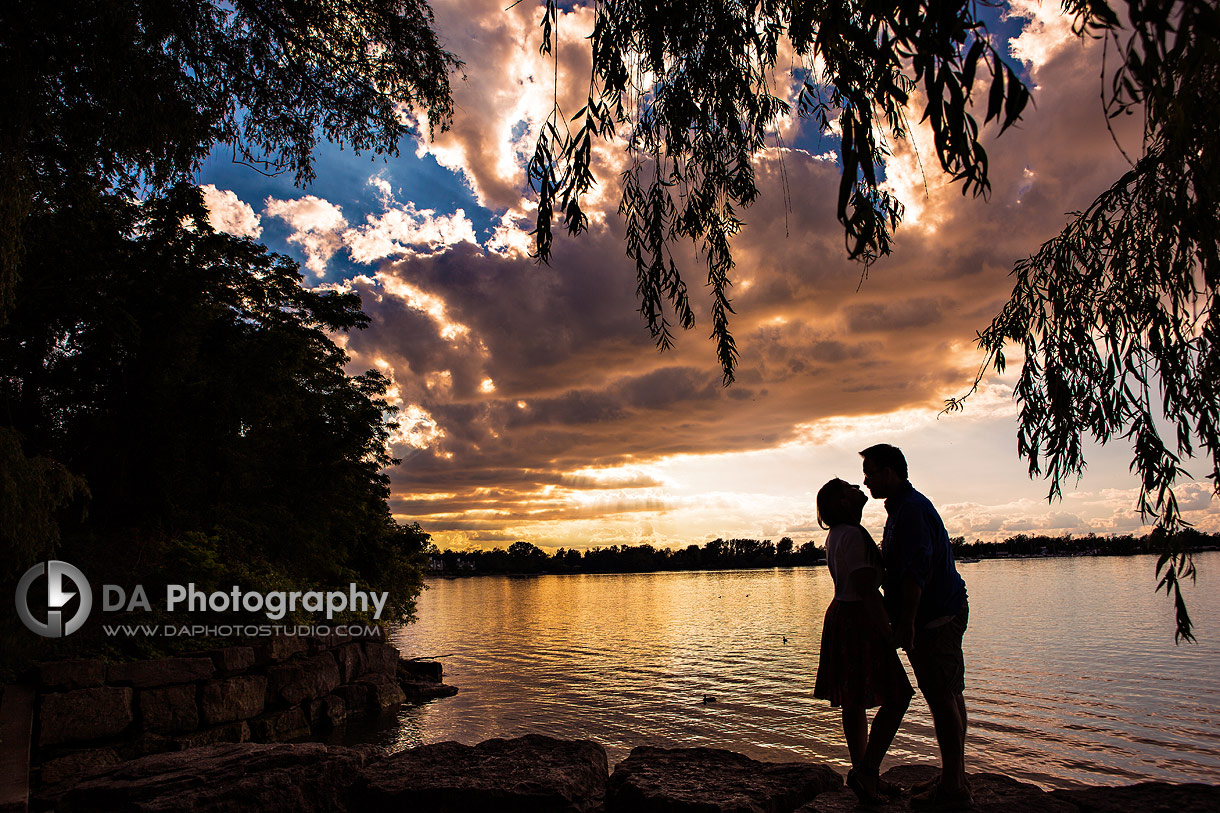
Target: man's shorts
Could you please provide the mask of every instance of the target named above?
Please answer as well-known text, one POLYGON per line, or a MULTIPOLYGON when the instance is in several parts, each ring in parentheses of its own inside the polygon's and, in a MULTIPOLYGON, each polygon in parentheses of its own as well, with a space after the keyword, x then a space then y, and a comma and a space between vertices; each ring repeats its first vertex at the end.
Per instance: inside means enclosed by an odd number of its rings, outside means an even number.
POLYGON ((961 610, 949 621, 936 626, 917 630, 912 648, 907 653, 921 692, 925 695, 958 695, 964 693, 964 660, 962 644, 963 636, 968 624, 969 604, 964 604, 961 610))

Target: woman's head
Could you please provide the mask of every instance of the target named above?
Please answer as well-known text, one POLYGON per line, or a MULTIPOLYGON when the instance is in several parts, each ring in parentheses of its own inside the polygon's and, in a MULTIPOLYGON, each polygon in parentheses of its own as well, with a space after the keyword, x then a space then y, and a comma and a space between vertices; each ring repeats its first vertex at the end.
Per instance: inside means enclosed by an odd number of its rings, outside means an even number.
POLYGON ((843 523, 859 524, 863 508, 868 498, 859 487, 837 478, 826 483, 819 491, 816 498, 818 523, 822 527, 828 529, 843 523))

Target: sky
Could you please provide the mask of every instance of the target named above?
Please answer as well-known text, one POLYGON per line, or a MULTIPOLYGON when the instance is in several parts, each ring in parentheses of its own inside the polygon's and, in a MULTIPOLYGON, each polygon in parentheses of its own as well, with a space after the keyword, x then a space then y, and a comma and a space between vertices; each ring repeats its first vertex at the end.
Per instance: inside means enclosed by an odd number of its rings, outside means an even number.
MULTIPOLYGON (((1089 447, 1087 472, 1054 502, 1017 454, 1012 355, 1007 378, 989 374, 961 413, 941 414, 945 399, 967 392, 983 358, 973 343, 1012 291, 1008 272, 1120 176, 1128 165, 1115 143, 1139 151, 1138 116, 1107 124, 1101 108, 1101 45, 1074 37, 1055 3, 1013 0, 990 28, 1033 87, 1033 101, 1019 124, 1001 135, 985 130, 992 190, 988 200, 966 196, 937 171, 930 132, 914 125, 913 144, 893 144, 885 181, 907 208, 890 256, 876 262, 862 281, 860 265, 848 260, 834 206, 838 188, 837 141, 797 118, 782 122, 774 144, 758 156, 759 200, 742 214, 747 224, 734 240, 733 332, 741 355, 736 384, 722 387, 698 259, 687 252, 684 266, 698 322, 667 353, 656 350, 640 314, 617 206, 622 153, 609 146, 594 149, 598 185, 586 201, 592 228, 575 240, 558 234, 549 266, 528 258, 534 210, 523 169, 556 94, 564 110, 576 111, 588 80, 590 11, 578 5, 560 13, 558 66, 538 54, 540 6, 488 0, 438 0, 433 5, 442 44, 466 63, 454 83, 455 117, 450 131, 403 142, 399 157, 383 159, 322 145, 316 155, 317 181, 306 189, 294 187, 290 176, 265 177, 216 150, 198 174, 215 226, 299 259, 306 284, 357 291, 373 325, 341 337, 353 374, 375 367, 390 377, 399 423, 392 439, 391 508, 398 520, 419 523, 443 549, 504 547, 520 539, 548 550, 630 544, 677 546, 732 537, 823 542, 814 507, 815 492, 833 476, 861 483, 859 450, 882 441, 904 449, 914 485, 936 503, 951 535, 993 542, 1020 533, 1143 533, 1128 446, 1089 447)), ((1220 531, 1220 508, 1206 480, 1183 483, 1178 493, 1185 518, 1203 530, 1220 531)), ((885 510, 870 501, 863 524, 879 533, 885 510)), ((790 73, 776 69, 776 88, 793 86, 790 73)), ((915 97, 909 119, 918 122, 921 103, 915 97)))

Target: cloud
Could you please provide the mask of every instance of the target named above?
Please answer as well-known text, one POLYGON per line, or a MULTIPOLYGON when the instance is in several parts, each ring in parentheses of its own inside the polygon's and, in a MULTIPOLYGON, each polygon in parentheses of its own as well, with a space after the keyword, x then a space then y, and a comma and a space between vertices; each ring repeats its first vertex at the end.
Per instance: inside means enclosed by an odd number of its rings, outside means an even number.
POLYGON ((374 188, 383 211, 379 214, 367 214, 364 226, 350 227, 339 206, 313 195, 307 195, 295 200, 280 200, 269 197, 265 202, 265 215, 282 219, 294 230, 286 240, 301 246, 306 256, 306 265, 319 279, 326 275, 328 261, 340 250, 346 248, 353 262, 369 265, 385 259, 425 255, 446 249, 463 242, 477 245, 472 223, 460 207, 452 215, 442 215, 431 209, 417 209, 413 203, 399 204, 394 197, 389 183, 382 175, 373 175, 367 184, 374 188))
POLYGON ((236 193, 228 190, 221 190, 210 183, 200 187, 208 210, 210 224, 217 230, 236 236, 257 239, 261 236, 262 230, 259 217, 249 205, 239 199, 236 193))
POLYGON ((284 220, 294 231, 288 236, 287 241, 301 246, 306 256, 306 266, 319 278, 325 277, 327 262, 343 246, 343 234, 348 224, 339 207, 314 195, 307 195, 295 200, 266 199, 264 214, 284 220))
MULTIPOLYGON (((467 63, 468 80, 455 87, 458 113, 453 130, 419 146, 462 175, 498 222, 485 248, 478 246, 464 211, 442 214, 398 202, 384 176, 369 180, 381 210, 352 227, 335 207, 317 199, 315 220, 285 203, 280 216, 323 248, 378 267, 349 281, 374 323, 346 338, 354 372, 375 365, 391 374, 402 413, 393 451, 404 463, 390 471, 394 509, 401 518, 417 519, 445 545, 518 537, 548 547, 622 543, 681 544, 711 536, 814 537, 812 491, 832 473, 858 469, 855 451, 877 436, 906 446, 933 432, 954 437, 937 416, 945 398, 968 390, 981 360, 973 341, 1009 297, 1009 269, 1063 227, 1066 212, 1084 207, 1125 169, 1097 102, 1098 43, 1063 48, 1050 17, 1019 48, 1036 66, 1039 87, 1024 122, 997 139, 990 127, 984 135, 992 184, 990 200, 967 198, 936 169, 933 143, 913 104, 914 147, 896 144, 886 180, 909 208, 892 253, 867 270, 848 260, 834 206, 840 173, 834 163, 799 149, 767 150, 756 165, 762 199, 741 213, 747 224, 736 238, 732 326, 741 358, 736 385, 723 388, 712 344, 703 263, 688 246, 676 250, 698 324, 667 353, 657 353, 639 314, 634 266, 625 256, 612 170, 590 202, 595 212, 589 232, 575 240, 559 235, 549 267, 527 259, 532 215, 522 171, 536 128, 552 104, 551 64, 537 55, 536 8, 461 0, 435 10, 445 40, 467 63)), ((962 439, 984 426, 1007 437, 1004 449, 945 448, 959 470, 940 487, 951 496, 944 512, 952 533, 994 539, 1024 528, 1057 532, 1140 528, 1132 491, 1092 489, 1049 509, 1037 482, 1016 498, 952 497, 989 473, 988 453, 1013 456, 1012 370, 1006 378, 988 377, 952 426, 962 439)), ((580 108, 587 75, 586 8, 560 13, 560 101, 567 112, 580 108)), ((1191 490, 1183 506, 1215 520, 1215 506, 1191 490)), ((595 157, 606 170, 620 159, 607 153, 595 157)))

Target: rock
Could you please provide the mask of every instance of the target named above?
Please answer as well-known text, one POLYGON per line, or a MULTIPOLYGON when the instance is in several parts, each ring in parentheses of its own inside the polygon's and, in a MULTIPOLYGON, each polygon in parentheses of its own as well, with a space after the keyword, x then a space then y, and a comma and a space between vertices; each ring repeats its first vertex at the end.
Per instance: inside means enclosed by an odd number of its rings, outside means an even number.
POLYGON ((142 728, 148 731, 159 733, 177 733, 191 731, 199 727, 199 713, 196 697, 196 687, 191 684, 142 690, 137 694, 142 728))
POLYGON ((709 813, 768 813, 793 810, 820 794, 843 787, 843 778, 828 766, 811 763, 762 763, 731 751, 705 748, 671 749, 637 746, 610 777, 607 793, 607 812, 612 813, 660 813, 670 811, 705 811, 709 813))
POLYGON ((200 654, 212 658, 215 669, 221 673, 230 674, 246 670, 254 666, 256 661, 255 653, 253 647, 227 647, 200 654))
POLYGON ((107 683, 115 685, 127 685, 139 688, 145 688, 192 682, 207 679, 214 674, 215 668, 210 658, 170 658, 146 661, 138 661, 109 665, 107 672, 107 683))
POLYGON ((259 714, 264 710, 267 691, 267 678, 259 675, 244 675, 224 679, 204 684, 200 693, 203 722, 208 725, 213 725, 253 717, 259 714))
POLYGON ((366 662, 366 670, 365 674, 376 673, 392 676, 397 675, 397 668, 400 658, 398 649, 388 644, 382 643, 376 640, 367 640, 360 643, 364 650, 366 662))
POLYGON ((89 659, 72 659, 61 661, 43 663, 38 666, 38 681, 43 691, 54 692, 67 690, 102 686, 105 682, 106 672, 106 664, 99 660, 89 659))
POLYGON ((608 769, 605 749, 591 741, 563 741, 535 734, 513 739, 492 739, 471 747, 454 742, 425 745, 399 753, 367 766, 353 789, 353 809, 364 811, 393 811, 416 810, 437 813, 584 813, 603 809, 608 769))
POLYGON ((250 727, 246 719, 206 729, 183 736, 172 738, 172 750, 182 750, 191 749, 223 743, 244 743, 252 740, 250 727))
POLYGON ((335 647, 332 651, 339 667, 342 683, 349 683, 368 672, 368 662, 362 643, 348 643, 335 647))
POLYGON ((97 687, 43 695, 39 707, 40 746, 45 746, 118 736, 133 723, 132 700, 132 689, 116 687, 97 687))
POLYGON ((459 688, 448 684, 423 681, 400 680, 399 685, 405 697, 404 702, 423 702, 432 699, 457 695, 459 688))
POLYGON ((344 793, 368 758, 363 750, 324 746, 316 743, 266 745, 248 743, 210 746, 182 753, 155 755, 128 762, 86 779, 61 797, 57 809, 62 813, 90 811, 138 810, 147 813, 177 811, 243 813, 267 813, 273 811, 338 811, 348 809, 344 793))
POLYGON ((267 671, 267 697, 269 703, 280 702, 292 706, 330 694, 341 682, 339 670, 332 653, 326 652, 308 658, 289 662, 270 667, 267 671))
POLYGON ((400 660, 397 665, 397 674, 400 680, 421 681, 439 683, 443 682, 443 665, 437 661, 400 660))
POLYGON ((250 721, 251 738, 258 742, 285 742, 308 737, 310 733, 310 725, 304 708, 298 706, 285 710, 268 713, 250 721))
MULTIPOLYGON (((1063 802, 1035 785, 1024 783, 1003 775, 986 773, 968 774, 976 810, 999 813, 1075 813, 1075 806, 1063 802)), ((838 791, 819 795, 811 802, 800 808, 796 813, 852 813, 861 809, 854 793, 846 788, 838 791)), ((909 765, 892 768, 883 774, 884 779, 908 789, 915 784, 934 778, 939 774, 939 769, 929 765, 909 765)), ((908 792, 887 804, 868 808, 883 813, 905 813, 911 809, 909 805, 910 794, 908 792)))
POLYGON ((372 684, 366 683, 360 684, 349 684, 340 686, 335 689, 333 694, 344 702, 348 718, 360 717, 369 713, 374 707, 372 684))
POLYGON ((387 675, 380 673, 370 673, 356 682, 360 685, 370 686, 369 699, 369 710, 374 713, 379 714, 402 704, 406 698, 404 692, 397 682, 387 675))
POLYGON ((343 698, 337 695, 331 694, 326 697, 312 701, 308 707, 308 715, 311 728, 321 731, 326 731, 342 725, 346 721, 347 715, 347 707, 343 698))
POLYGON ((109 766, 117 764, 122 760, 114 748, 102 748, 73 752, 44 762, 39 771, 39 779, 43 786, 57 785, 69 781, 77 781, 84 775, 109 766))
POLYGON ((1083 813, 1126 813, 1130 811, 1140 811, 1148 813, 1213 813, 1220 809, 1220 786, 1196 784, 1139 783, 1135 785, 1116 787, 1097 787, 1050 791, 1051 796, 1074 805, 1083 813))
POLYGON ((280 636, 269 639, 266 643, 255 648, 256 663, 261 666, 265 664, 282 662, 295 655, 306 651, 308 644, 304 638, 297 636, 280 636))

